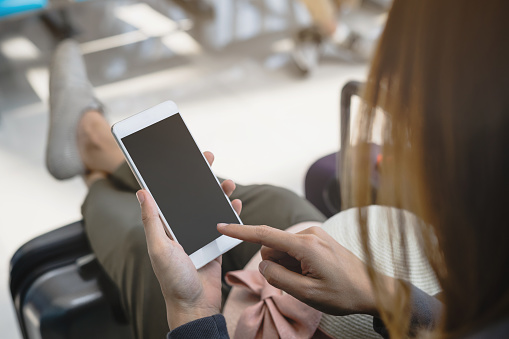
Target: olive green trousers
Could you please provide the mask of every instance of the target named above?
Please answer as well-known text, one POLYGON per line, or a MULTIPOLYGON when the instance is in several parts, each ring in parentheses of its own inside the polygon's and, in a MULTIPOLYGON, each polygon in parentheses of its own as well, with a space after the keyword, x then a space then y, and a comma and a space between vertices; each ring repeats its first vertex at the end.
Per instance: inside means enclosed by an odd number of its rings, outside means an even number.
MULTIPOLYGON (((140 187, 128 166, 125 162, 109 178, 96 181, 90 188, 82 208, 87 235, 97 259, 120 291, 122 305, 129 320, 136 338, 151 339, 163 339, 169 330, 167 322, 165 304, 160 288, 149 259, 139 205, 135 193, 140 187)), ((304 221, 324 222, 325 218, 312 204, 288 190, 270 185, 238 185, 230 199, 240 199, 243 203, 243 209, 240 217, 245 225, 258 225, 263 224, 283 229, 304 221)), ((223 275, 230 271, 241 269, 259 249, 259 244, 243 243, 223 255, 223 275)), ((223 289, 223 296, 228 290, 223 289)))

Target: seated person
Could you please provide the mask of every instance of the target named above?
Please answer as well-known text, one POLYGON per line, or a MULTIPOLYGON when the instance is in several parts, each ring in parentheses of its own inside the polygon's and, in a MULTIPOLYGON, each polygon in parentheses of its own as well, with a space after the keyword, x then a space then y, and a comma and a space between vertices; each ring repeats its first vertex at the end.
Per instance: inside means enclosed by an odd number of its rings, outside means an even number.
MULTIPOLYGON (((352 161, 353 180, 344 195, 346 203, 356 206, 358 231, 364 251, 362 261, 335 240, 326 224, 321 228, 313 227, 294 235, 268 226, 218 225, 219 233, 262 245, 259 269, 268 282, 312 307, 329 314, 342 315, 364 313, 374 315, 374 328, 385 337, 402 338, 410 334, 428 338, 509 338, 509 231, 505 209, 509 202, 508 187, 509 160, 506 153, 509 148, 509 64, 509 45, 499 43, 506 38, 509 3, 501 0, 488 3, 432 0, 420 1, 395 0, 370 71, 364 95, 366 106, 362 110, 358 131, 360 151, 352 161), (404 210, 388 216, 389 223, 393 225, 393 253, 384 258, 376 258, 373 251, 380 240, 374 236, 378 220, 373 220, 370 203, 369 147, 364 147, 371 139, 377 107, 383 108, 389 123, 383 124, 384 156, 378 200, 412 212, 419 217, 411 224, 406 221, 404 210), (425 253, 441 287, 440 302, 406 282, 414 273, 406 261, 414 250, 425 253), (391 255, 404 258, 395 278, 379 272, 375 261, 391 260, 391 255), (413 232, 418 242, 411 244, 407 241, 413 232)), ((224 319, 219 313, 220 291, 218 285, 221 257, 197 272, 181 249, 165 235, 152 198, 143 189, 136 193, 141 204, 150 257, 167 303, 170 338, 183 338, 202 333, 201 337, 222 338, 227 336, 224 319), (174 271, 181 271, 181 279, 175 279, 174 271)))
MULTIPOLYGON (((88 188, 88 193, 82 208, 87 237, 98 260, 120 291, 122 304, 137 338, 163 338, 169 330, 167 322, 165 301, 149 260, 140 209, 135 193, 140 188, 113 137, 108 123, 103 114, 104 108, 95 97, 87 76, 79 46, 75 41, 67 40, 59 45, 54 56, 50 73, 50 126, 47 150, 47 168, 56 179, 65 179, 78 175, 82 175, 88 188)), ((310 202, 285 189, 268 185, 236 185, 230 180, 221 180, 223 189, 231 198, 235 207, 240 209, 240 201, 244 202, 241 217, 246 224, 269 224, 284 229, 301 222, 314 221, 319 224, 326 219, 310 202)), ((229 271, 242 269, 255 253, 261 248, 259 244, 243 243, 224 255, 222 265, 222 277, 229 271)), ((211 153, 205 154, 211 164, 214 158, 211 153)), ((228 290, 227 285, 223 283, 224 297, 228 290)))
MULTIPOLYGON (((327 228, 310 228, 295 235, 266 226, 217 225, 221 233, 263 246, 259 270, 268 282, 307 304, 326 313, 340 315, 363 313, 374 316, 374 328, 385 337, 401 338, 409 333, 436 337, 509 338, 509 246, 504 207, 509 204, 505 177, 509 171, 509 162, 505 156, 509 143, 509 98, 504 90, 509 87, 509 47, 505 44, 507 3, 499 0, 489 4, 460 1, 419 1, 395 0, 370 73, 364 95, 367 107, 363 110, 358 134, 361 147, 370 141, 377 106, 384 109, 390 122, 383 126, 384 153, 379 200, 402 208, 387 220, 394 226, 393 254, 404 259, 394 278, 378 271, 373 249, 378 239, 369 236, 375 223, 368 207, 358 208, 358 227, 363 251, 361 259, 338 243, 327 228), (408 246, 406 233, 416 233, 417 250, 425 253, 442 289, 443 305, 408 282, 412 272, 405 260, 412 249, 408 246), (412 212, 420 218, 412 226, 402 221, 403 209, 412 212)), ((63 55, 60 71, 52 71, 52 110, 48 156, 48 166, 54 175, 62 177, 86 172, 86 180, 90 189, 83 209, 88 235, 99 260, 120 289, 124 304, 138 337, 151 338, 171 327, 170 338, 199 337, 224 338, 228 335, 221 311, 222 270, 241 269, 258 248, 243 244, 197 271, 180 246, 167 237, 156 211, 153 199, 143 189, 136 193, 141 206, 141 217, 133 194, 138 188, 120 156, 115 156, 107 125, 94 101, 82 67, 77 65, 76 49, 69 44, 58 51, 63 55), (160 294, 146 253, 147 249, 162 290, 160 294), (144 224, 148 247, 142 242, 141 219, 144 224)), ((252 205, 260 195, 250 193, 261 187, 235 188, 228 180, 222 187, 231 198, 244 200, 243 221, 253 225, 267 224, 284 228, 300 221, 324 221, 323 217, 304 201, 285 191, 285 196, 248 216, 245 211, 268 202, 265 198, 252 205), (272 207, 274 213, 257 222, 272 207), (279 214, 288 202, 286 215, 279 214)), ((360 151, 352 162, 354 176, 344 201, 353 206, 366 206, 370 203, 368 153, 360 151)), ((232 204, 239 212, 242 205, 238 201, 232 204)))

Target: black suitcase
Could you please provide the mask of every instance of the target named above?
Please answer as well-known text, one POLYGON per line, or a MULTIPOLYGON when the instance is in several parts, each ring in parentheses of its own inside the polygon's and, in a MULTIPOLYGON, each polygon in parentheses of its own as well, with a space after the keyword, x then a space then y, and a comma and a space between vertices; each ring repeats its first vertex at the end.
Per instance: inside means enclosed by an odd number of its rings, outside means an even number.
POLYGON ((40 338, 44 339, 119 338, 134 338, 121 306, 118 291, 99 265, 92 252, 85 234, 82 222, 76 222, 39 236, 28 242, 17 250, 10 262, 10 290, 22 334, 25 339, 40 338))

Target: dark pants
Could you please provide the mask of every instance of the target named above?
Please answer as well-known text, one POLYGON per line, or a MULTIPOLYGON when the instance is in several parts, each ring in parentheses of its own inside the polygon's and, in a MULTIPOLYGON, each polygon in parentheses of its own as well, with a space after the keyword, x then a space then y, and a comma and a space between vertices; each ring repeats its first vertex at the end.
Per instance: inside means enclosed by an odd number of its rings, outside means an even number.
MULTIPOLYGON (((99 180, 91 186, 82 208, 87 234, 96 257, 117 286, 121 294, 122 303, 132 325, 136 338, 151 339, 163 339, 168 331, 165 304, 158 282, 153 272, 148 254, 139 205, 134 193, 139 190, 139 186, 126 163, 107 179, 99 180)), ((325 218, 318 210, 307 201, 288 190, 268 185, 252 185, 246 186, 238 185, 231 198, 243 200, 243 209, 240 216, 244 224, 251 225, 264 224, 283 229, 300 222, 309 221, 323 222, 325 218)), ((259 249, 259 244, 243 243, 223 255, 223 274, 229 271, 241 269, 259 249)))

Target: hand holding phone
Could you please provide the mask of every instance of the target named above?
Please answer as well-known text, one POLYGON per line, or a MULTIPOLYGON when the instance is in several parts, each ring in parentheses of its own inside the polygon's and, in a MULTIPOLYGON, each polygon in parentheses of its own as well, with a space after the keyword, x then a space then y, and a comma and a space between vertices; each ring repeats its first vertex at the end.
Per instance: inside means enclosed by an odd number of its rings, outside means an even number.
MULTIPOLYGON (((221 304, 221 256, 217 258, 200 269, 196 270, 191 260, 180 245, 166 236, 155 202, 149 193, 141 189, 137 194, 142 210, 142 218, 144 223, 148 249, 154 271, 160 283, 163 294, 165 298, 168 317, 168 323, 171 329, 197 319, 219 313, 221 304)), ((221 184, 225 194, 229 197, 235 189, 234 181, 228 180, 221 184)), ((237 214, 241 212, 241 200, 233 200, 232 204, 237 214)), ((205 151, 204 155, 211 166, 213 161, 213 154, 205 151)))
POLYGON ((175 104, 168 101, 123 120, 113 125, 112 132, 136 178, 140 184, 155 200, 159 214, 166 230, 174 241, 178 242, 189 256, 197 269, 208 263, 240 243, 241 241, 220 234, 216 228, 217 223, 242 223, 228 198, 222 190, 218 181, 193 138, 175 104))

